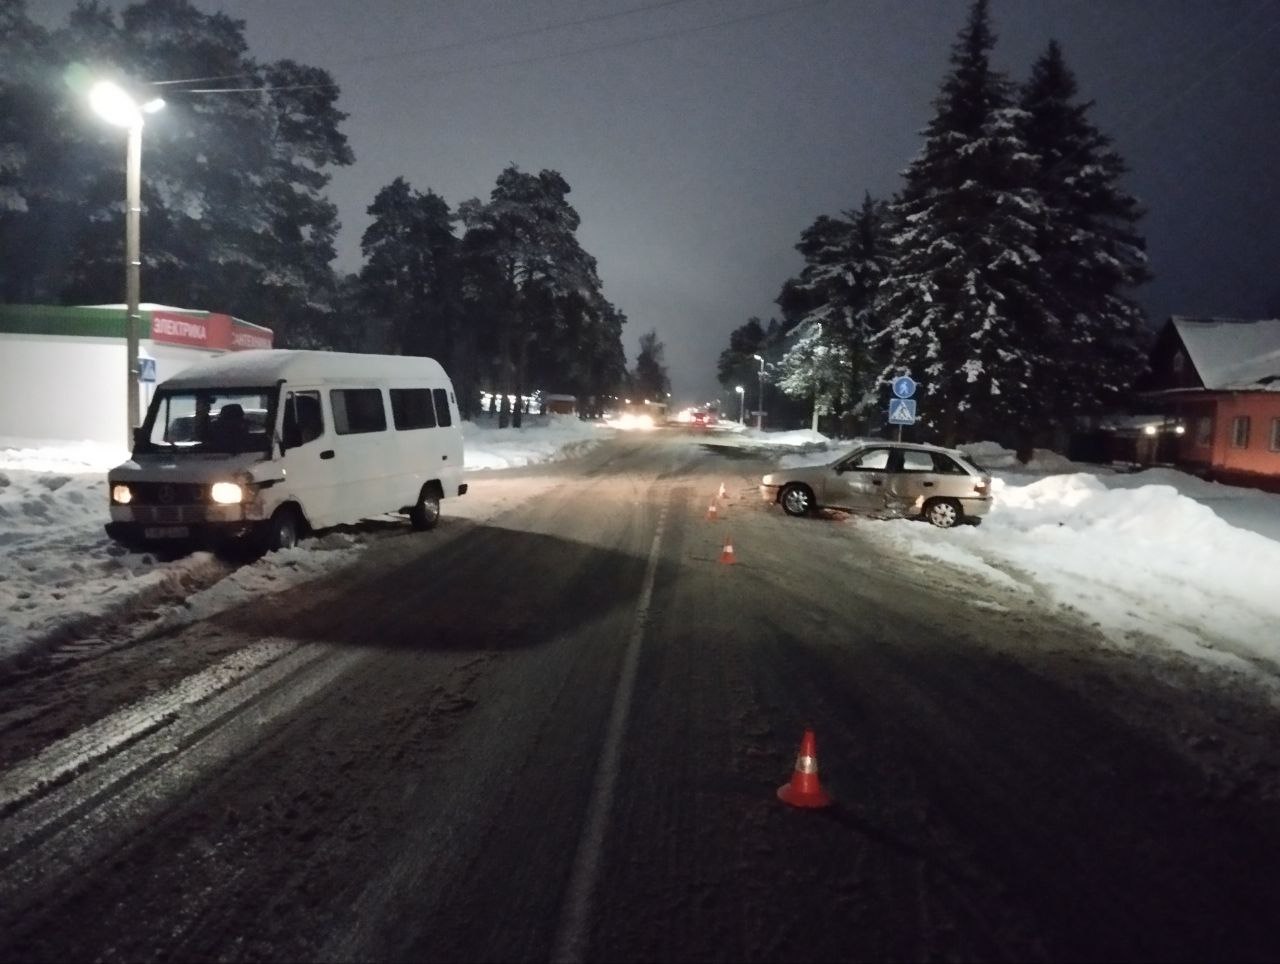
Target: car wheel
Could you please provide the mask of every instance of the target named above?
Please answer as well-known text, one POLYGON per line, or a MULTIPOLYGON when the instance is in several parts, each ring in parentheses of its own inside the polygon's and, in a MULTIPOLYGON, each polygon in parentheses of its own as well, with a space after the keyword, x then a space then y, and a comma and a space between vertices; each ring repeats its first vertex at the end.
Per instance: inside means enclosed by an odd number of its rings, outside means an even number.
POLYGON ((923 510, 923 517, 933 525, 942 528, 951 528, 963 520, 963 513, 958 502, 951 499, 935 499, 927 503, 923 510))
POLYGON ((294 548, 298 543, 300 537, 301 523, 297 512, 292 506, 282 506, 273 515, 267 527, 264 549, 268 552, 294 548))
POLYGON ((779 500, 785 512, 789 515, 800 517, 810 515, 815 507, 815 500, 812 492, 807 486, 797 483, 793 483, 784 487, 780 495, 779 500))
POLYGON ((409 516, 412 527, 419 531, 425 531, 435 528, 439 521, 440 515, 440 500, 424 488, 416 505, 411 508, 409 516))

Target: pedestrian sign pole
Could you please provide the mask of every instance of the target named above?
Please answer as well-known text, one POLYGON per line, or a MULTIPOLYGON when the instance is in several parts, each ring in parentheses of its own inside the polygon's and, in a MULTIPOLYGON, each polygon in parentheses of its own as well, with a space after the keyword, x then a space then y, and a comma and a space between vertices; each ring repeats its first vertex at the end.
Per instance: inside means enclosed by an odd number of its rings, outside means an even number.
POLYGON ((917 388, 917 384, 910 376, 903 375, 894 379, 891 386, 894 397, 889 404, 888 419, 890 424, 898 425, 897 440, 902 441, 902 426, 915 424, 916 418, 916 401, 912 398, 917 388))

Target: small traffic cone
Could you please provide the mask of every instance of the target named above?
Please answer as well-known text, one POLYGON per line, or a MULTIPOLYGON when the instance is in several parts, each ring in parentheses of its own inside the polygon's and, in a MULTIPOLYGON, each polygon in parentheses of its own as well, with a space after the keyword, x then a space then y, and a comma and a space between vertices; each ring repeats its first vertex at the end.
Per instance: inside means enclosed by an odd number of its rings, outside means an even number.
POLYGON ((709 506, 707 511, 706 518, 713 521, 718 518, 718 510, 716 505, 713 501, 709 506))
POLYGON ((730 535, 726 536, 719 562, 725 564, 735 564, 734 551, 730 535))
POLYGON ((726 488, 723 482, 720 485, 718 493, 718 498, 723 500, 726 496, 726 488))
POLYGON ((802 808, 823 808, 832 804, 833 800, 820 786, 814 732, 810 729, 805 729, 800 749, 790 781, 777 789, 778 798, 789 805, 802 808))

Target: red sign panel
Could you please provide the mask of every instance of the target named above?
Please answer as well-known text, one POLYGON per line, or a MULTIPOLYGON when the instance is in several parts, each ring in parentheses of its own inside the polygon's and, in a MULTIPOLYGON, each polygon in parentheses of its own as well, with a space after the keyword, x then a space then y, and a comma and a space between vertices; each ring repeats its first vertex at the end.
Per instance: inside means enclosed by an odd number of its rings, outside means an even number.
POLYGON ((217 350, 235 350, 272 347, 273 336, 270 331, 247 325, 227 315, 213 313, 201 315, 153 310, 151 321, 151 339, 156 342, 217 350))

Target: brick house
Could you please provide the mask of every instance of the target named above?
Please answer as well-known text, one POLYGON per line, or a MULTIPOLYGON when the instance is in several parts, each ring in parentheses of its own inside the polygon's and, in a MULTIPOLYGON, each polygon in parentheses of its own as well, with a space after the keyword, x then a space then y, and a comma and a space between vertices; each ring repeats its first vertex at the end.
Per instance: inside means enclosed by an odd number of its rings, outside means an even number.
POLYGON ((1185 430, 1177 437, 1173 460, 1180 467, 1218 481, 1280 491, 1280 319, 1250 320, 1173 317, 1162 327, 1150 355, 1150 371, 1137 388, 1150 405, 1178 422, 1185 430))

